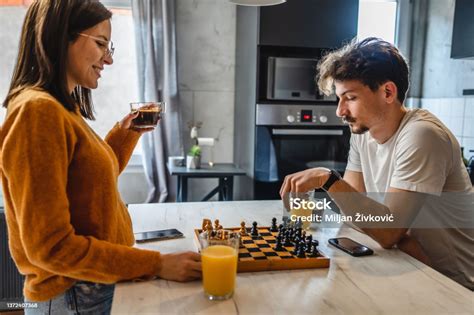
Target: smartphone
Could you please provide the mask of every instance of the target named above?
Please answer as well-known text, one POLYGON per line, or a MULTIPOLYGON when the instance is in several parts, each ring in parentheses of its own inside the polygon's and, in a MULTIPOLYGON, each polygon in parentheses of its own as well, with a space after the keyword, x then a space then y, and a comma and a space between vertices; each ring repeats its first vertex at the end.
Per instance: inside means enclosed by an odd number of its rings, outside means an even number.
POLYGON ((373 250, 349 238, 343 237, 339 238, 333 238, 328 240, 329 244, 330 244, 355 257, 372 255, 373 254, 373 250))
POLYGON ((179 231, 176 229, 168 229, 164 230, 160 230, 144 232, 139 233, 135 233, 135 239, 137 243, 141 243, 149 241, 155 241, 159 240, 172 239, 184 237, 183 233, 179 231))

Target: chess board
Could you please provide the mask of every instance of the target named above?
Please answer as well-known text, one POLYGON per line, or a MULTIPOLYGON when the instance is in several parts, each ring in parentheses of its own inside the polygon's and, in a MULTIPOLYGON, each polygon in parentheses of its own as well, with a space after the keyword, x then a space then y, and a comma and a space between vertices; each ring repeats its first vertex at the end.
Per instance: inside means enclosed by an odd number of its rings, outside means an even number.
MULTIPOLYGON (((269 227, 258 227, 259 236, 250 236, 250 228, 247 228, 248 235, 242 237, 242 244, 239 249, 238 268, 238 272, 253 272, 260 271, 283 270, 319 268, 328 268, 330 264, 330 259, 321 253, 321 257, 313 257, 299 258, 292 254, 294 246, 284 247, 284 251, 278 251, 274 250, 276 242, 276 237, 279 232, 271 232, 269 227)), ((198 236, 203 230, 200 229, 195 229, 195 241, 200 251, 200 246, 198 236)), ((226 228, 226 230, 231 230, 238 233, 241 227, 236 228, 226 228)))

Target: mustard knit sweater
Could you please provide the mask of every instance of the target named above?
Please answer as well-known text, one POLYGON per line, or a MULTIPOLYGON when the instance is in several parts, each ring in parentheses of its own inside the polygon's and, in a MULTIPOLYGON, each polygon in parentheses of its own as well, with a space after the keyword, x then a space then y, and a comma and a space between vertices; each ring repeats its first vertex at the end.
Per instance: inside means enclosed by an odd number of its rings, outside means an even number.
POLYGON ((137 132, 121 129, 117 124, 103 140, 92 130, 78 112, 74 113, 67 110, 51 95, 42 91, 30 89, 24 91, 10 102, 4 124, 0 133, 0 158, 10 252, 20 272, 26 276, 24 291, 25 297, 32 301, 45 301, 63 293, 78 280, 105 283, 114 283, 121 280, 152 277, 160 270, 160 253, 130 247, 134 244, 131 221, 127 209, 119 196, 117 178, 126 165, 140 136, 137 132))

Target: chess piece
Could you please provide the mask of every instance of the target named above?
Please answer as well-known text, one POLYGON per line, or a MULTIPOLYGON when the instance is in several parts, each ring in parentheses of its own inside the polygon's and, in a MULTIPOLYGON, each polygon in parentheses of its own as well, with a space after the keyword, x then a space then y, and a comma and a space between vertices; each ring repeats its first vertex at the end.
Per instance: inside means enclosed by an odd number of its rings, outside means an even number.
POLYGON ((208 223, 207 221, 207 225, 205 227, 206 233, 207 231, 208 238, 212 237, 213 231, 212 224, 210 220, 209 221, 208 223))
POLYGON ((306 254, 304 248, 304 244, 300 244, 299 248, 297 252, 297 257, 300 258, 306 258, 306 254))
POLYGON ((248 235, 246 226, 244 225, 246 224, 243 220, 241 223, 241 227, 239 232, 241 236, 246 236, 248 235))
POLYGON ((277 236, 276 241, 275 251, 283 251, 284 249, 282 243, 282 241, 281 236, 277 236))
POLYGON ((321 256, 316 246, 315 247, 313 242, 313 247, 311 253, 307 256, 312 257, 317 257, 321 256))
POLYGON ((299 239, 298 235, 296 235, 293 242, 294 242, 295 246, 297 246, 295 245, 300 243, 300 237, 299 239))
POLYGON ((306 241, 306 251, 307 253, 311 253, 312 249, 312 243, 310 241, 306 241))
POLYGON ((285 232, 284 246, 287 247, 291 246, 293 245, 291 241, 291 239, 289 235, 290 235, 290 232, 288 231, 285 232))
POLYGON ((314 237, 310 234, 306 237, 306 241, 308 242, 312 242, 313 238, 314 237))
POLYGON ((317 240, 312 240, 312 243, 314 247, 320 246, 319 245, 319 241, 317 240))
POLYGON ((296 256, 299 250, 300 246, 300 245, 299 243, 295 243, 294 248, 292 252, 292 254, 296 256))
POLYGON ((217 218, 214 222, 215 231, 216 230, 220 230, 219 226, 220 227, 219 221, 217 218))
POLYGON ((303 240, 306 239, 306 231, 303 231, 302 234, 302 238, 303 240))
POLYGON ((295 232, 295 234, 300 240, 302 235, 302 230, 301 228, 297 228, 295 232))
POLYGON ((211 220, 206 218, 204 218, 202 222, 202 226, 201 230, 204 231, 206 230, 206 227, 208 223, 211 223, 211 227, 212 225, 211 220))
POLYGON ((258 236, 259 234, 257 226, 257 222, 254 221, 252 224, 251 235, 254 236, 258 236))
POLYGON ((291 241, 294 239, 294 231, 292 227, 290 227, 288 231, 289 231, 289 237, 291 241))
POLYGON ((278 232, 278 228, 276 223, 277 219, 276 218, 272 218, 272 224, 270 230, 272 232, 278 232))

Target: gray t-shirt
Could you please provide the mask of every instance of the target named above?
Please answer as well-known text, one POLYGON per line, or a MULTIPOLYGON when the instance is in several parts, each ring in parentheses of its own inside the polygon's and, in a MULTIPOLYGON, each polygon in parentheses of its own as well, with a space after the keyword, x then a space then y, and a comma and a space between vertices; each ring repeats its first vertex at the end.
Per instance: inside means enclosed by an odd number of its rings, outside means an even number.
POLYGON ((474 191, 467 172, 463 164, 459 143, 446 126, 427 110, 413 109, 406 113, 396 133, 385 143, 379 144, 372 138, 369 132, 361 135, 352 134, 347 170, 362 172, 367 192, 384 193, 388 191, 389 187, 427 194, 427 198, 422 209, 410 226, 410 233, 420 244, 430 259, 435 269, 474 291, 474 210, 473 201, 474 191))

